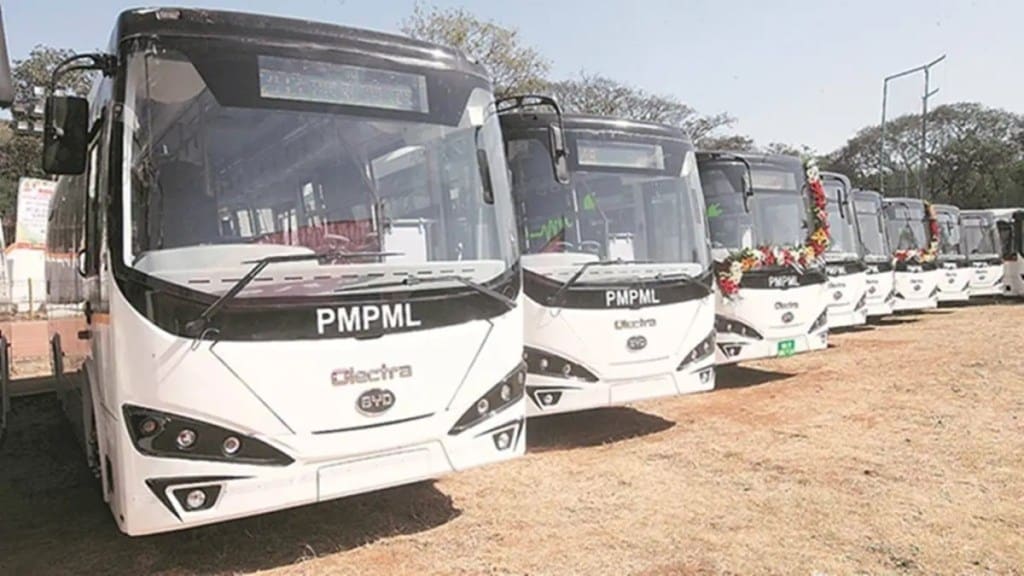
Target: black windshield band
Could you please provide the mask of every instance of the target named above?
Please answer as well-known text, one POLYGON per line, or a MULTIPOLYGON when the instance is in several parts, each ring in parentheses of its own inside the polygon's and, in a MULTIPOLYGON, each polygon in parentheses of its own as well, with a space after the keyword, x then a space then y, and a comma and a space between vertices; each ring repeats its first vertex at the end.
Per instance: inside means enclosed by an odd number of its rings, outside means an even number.
MULTIPOLYGON (((391 334, 426 330, 495 318, 509 312, 504 303, 460 285, 442 288, 418 288, 297 298, 248 298, 235 300, 225 306, 211 322, 209 328, 216 331, 216 340, 239 341, 268 341, 347 338, 370 338, 391 334), (380 321, 362 324, 366 317, 362 310, 370 308, 392 314, 397 320, 385 328, 380 321), (337 318, 353 318, 357 316, 362 320, 351 320, 348 326, 337 318), (318 326, 318 314, 323 314, 322 322, 318 326)), ((194 290, 121 266, 115 275, 119 289, 135 310, 162 329, 177 336, 191 338, 184 327, 216 299, 215 295, 194 290)), ((520 267, 516 264, 485 285, 512 299, 517 298, 520 290, 520 267)))
POLYGON ((670 278, 662 280, 651 278, 640 281, 588 283, 574 285, 560 294, 557 303, 549 304, 550 298, 562 287, 562 282, 524 268, 523 276, 524 295, 542 306, 549 306, 570 309, 602 309, 643 308, 682 303, 701 299, 711 295, 712 273, 708 271, 693 278, 697 284, 684 280, 670 278), (631 295, 630 290, 648 291, 631 295))
POLYGON ((932 261, 920 263, 908 261, 897 261, 895 264, 895 271, 900 272, 913 272, 924 271, 922 272, 937 270, 938 268, 938 263, 934 260, 932 261))
POLYGON ((740 284, 740 288, 757 289, 786 289, 823 284, 827 282, 828 278, 824 270, 817 268, 804 269, 801 273, 792 268, 776 267, 768 267, 744 272, 740 284))
POLYGON ((830 276, 837 275, 846 275, 855 274, 867 271, 868 267, 865 262, 859 259, 844 260, 846 261, 828 262, 826 265, 826 271, 830 276))

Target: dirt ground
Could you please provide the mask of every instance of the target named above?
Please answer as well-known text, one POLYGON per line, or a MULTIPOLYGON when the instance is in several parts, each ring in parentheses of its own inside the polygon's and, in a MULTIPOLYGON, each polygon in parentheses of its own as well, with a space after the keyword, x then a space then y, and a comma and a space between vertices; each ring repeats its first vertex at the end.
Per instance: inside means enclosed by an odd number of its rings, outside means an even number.
POLYGON ((71 573, 136 574, 248 573, 289 574, 810 574, 1024 574, 1024 305, 999 304, 948 309, 892 319, 879 325, 834 336, 829 351, 720 370, 715 392, 530 422, 528 456, 507 464, 465 472, 441 480, 176 534, 130 539, 119 534, 49 395, 17 400, 12 435, 0 454, 0 574, 71 573))

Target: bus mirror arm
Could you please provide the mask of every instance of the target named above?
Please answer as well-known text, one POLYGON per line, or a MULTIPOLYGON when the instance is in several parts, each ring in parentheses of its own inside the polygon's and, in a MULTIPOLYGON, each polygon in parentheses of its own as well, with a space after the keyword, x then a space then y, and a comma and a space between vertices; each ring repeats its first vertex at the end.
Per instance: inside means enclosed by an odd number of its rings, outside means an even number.
POLYGON ((568 155, 564 136, 565 132, 562 109, 555 99, 549 96, 532 94, 507 96, 496 100, 494 107, 498 114, 508 114, 513 112, 524 113, 526 109, 550 108, 555 117, 555 122, 549 125, 549 146, 555 180, 560 184, 567 185, 570 180, 568 161, 568 155))

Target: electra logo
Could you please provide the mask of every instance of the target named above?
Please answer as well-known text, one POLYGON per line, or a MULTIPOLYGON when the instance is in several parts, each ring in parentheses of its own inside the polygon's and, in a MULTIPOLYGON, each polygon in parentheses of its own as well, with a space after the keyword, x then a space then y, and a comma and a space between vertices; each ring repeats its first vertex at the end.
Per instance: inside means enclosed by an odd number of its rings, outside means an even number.
POLYGON ((843 295, 841 291, 837 291, 833 293, 833 298, 836 302, 842 299, 843 295))
POLYGON ((631 288, 629 289, 607 290, 605 295, 606 303, 606 307, 629 307, 647 305, 653 305, 661 303, 654 289, 650 288, 631 288))
POLYGON ((316 310, 318 334, 324 335, 329 327, 335 326, 338 333, 360 332, 380 329, 385 331, 407 327, 419 327, 423 322, 413 317, 411 303, 380 304, 379 305, 371 304, 348 307, 328 308, 320 308, 316 310))
POLYGON ((790 310, 799 309, 799 302, 776 302, 774 306, 776 310, 790 310))
POLYGON ((877 286, 873 285, 871 285, 868 289, 868 293, 871 294, 875 294, 877 291, 877 286))
POLYGON ((657 324, 656 319, 650 318, 642 318, 644 319, 628 320, 616 320, 614 324, 615 330, 626 330, 646 328, 654 328, 657 324))
POLYGON ((413 368, 409 365, 403 365, 390 367, 383 363, 379 368, 375 368, 367 370, 357 370, 353 368, 343 368, 334 370, 331 375, 332 384, 335 386, 341 386, 355 384, 360 384, 410 378, 413 376, 413 368))
POLYGON ((782 322, 787 324, 792 322, 794 320, 795 316, 793 312, 789 311, 788 311, 783 314, 781 318, 782 322))
POLYGON ((799 278, 795 275, 779 275, 777 276, 769 276, 768 281, 768 286, 771 288, 782 288, 799 287, 799 278))
POLYGON ((356 401, 356 410, 362 414, 369 416, 377 416, 390 409, 395 403, 395 394, 389 390, 375 388, 360 394, 356 401))
POLYGON ((627 341, 627 349, 634 351, 638 351, 644 349, 647 345, 647 341, 646 337, 639 335, 630 337, 627 341))

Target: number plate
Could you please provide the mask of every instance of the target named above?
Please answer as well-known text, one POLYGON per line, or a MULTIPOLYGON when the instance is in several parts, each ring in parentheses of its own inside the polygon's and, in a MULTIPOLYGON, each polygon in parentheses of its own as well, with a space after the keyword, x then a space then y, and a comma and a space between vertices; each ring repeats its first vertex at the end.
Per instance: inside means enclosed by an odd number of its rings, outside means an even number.
POLYGON ((785 340, 778 342, 777 351, 777 356, 784 357, 793 355, 795 352, 795 340, 789 339, 791 340, 785 340))

